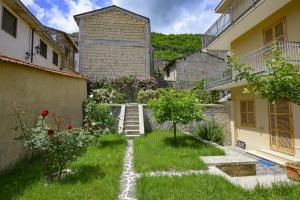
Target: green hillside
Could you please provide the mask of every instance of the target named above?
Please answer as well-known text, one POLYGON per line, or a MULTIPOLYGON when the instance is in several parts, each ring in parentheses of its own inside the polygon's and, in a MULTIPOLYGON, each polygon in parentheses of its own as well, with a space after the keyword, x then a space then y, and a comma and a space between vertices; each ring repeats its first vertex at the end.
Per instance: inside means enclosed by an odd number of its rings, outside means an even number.
POLYGON ((155 58, 159 58, 163 60, 170 61, 181 58, 186 55, 189 54, 199 51, 202 47, 201 43, 202 37, 202 35, 198 34, 171 34, 167 35, 165 34, 152 32, 152 45, 154 49, 154 56, 155 58))

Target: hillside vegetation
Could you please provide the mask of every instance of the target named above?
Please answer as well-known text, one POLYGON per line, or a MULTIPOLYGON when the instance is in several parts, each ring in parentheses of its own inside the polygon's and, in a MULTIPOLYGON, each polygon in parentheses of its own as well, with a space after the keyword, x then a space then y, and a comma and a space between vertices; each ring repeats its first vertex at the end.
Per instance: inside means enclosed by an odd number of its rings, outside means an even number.
POLYGON ((165 34, 152 32, 152 45, 154 49, 154 56, 155 58, 159 58, 163 60, 170 61, 175 60, 181 58, 186 55, 199 51, 202 47, 202 35, 198 34, 171 34, 167 35, 165 34))

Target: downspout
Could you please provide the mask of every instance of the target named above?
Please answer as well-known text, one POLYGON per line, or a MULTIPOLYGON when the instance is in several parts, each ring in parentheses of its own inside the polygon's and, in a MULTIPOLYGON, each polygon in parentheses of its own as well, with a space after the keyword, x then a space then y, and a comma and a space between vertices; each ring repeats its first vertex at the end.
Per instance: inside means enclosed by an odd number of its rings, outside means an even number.
POLYGON ((31 56, 30 54, 31 58, 31 63, 33 63, 33 59, 34 51, 33 53, 34 47, 33 48, 34 44, 34 37, 35 29, 32 29, 31 36, 31 56))

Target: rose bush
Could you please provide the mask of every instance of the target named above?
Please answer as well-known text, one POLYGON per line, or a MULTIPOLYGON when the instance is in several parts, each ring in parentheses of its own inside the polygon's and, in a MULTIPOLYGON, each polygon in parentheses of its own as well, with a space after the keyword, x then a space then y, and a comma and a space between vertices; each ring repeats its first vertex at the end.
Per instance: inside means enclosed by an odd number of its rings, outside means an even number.
POLYGON ((63 172, 72 162, 85 153, 89 145, 93 140, 93 136, 83 129, 79 128, 74 128, 70 122, 66 124, 64 119, 58 116, 53 115, 53 123, 50 123, 49 115, 49 111, 47 110, 42 111, 40 116, 38 117, 36 125, 34 128, 27 128, 21 117, 22 116, 17 109, 15 112, 17 118, 18 124, 22 131, 23 135, 21 138, 25 139, 25 146, 33 150, 38 152, 43 158, 46 171, 49 179, 61 179, 63 172))

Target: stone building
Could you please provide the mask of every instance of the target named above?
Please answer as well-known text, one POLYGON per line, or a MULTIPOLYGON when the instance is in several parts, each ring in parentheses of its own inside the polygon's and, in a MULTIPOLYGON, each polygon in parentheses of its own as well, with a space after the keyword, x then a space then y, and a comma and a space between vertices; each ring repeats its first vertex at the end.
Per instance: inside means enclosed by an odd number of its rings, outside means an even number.
POLYGON ((203 79, 206 75, 214 73, 226 69, 226 63, 224 59, 213 54, 200 51, 196 53, 189 55, 181 59, 170 62, 164 69, 164 80, 170 85, 177 88, 185 89, 191 87, 192 83, 203 79))
POLYGON ((116 6, 108 7, 74 16, 76 21, 79 26, 79 72, 83 74, 91 80, 106 78, 126 76, 149 76, 153 73, 151 60, 152 56, 150 21, 148 18, 129 11, 116 6))

